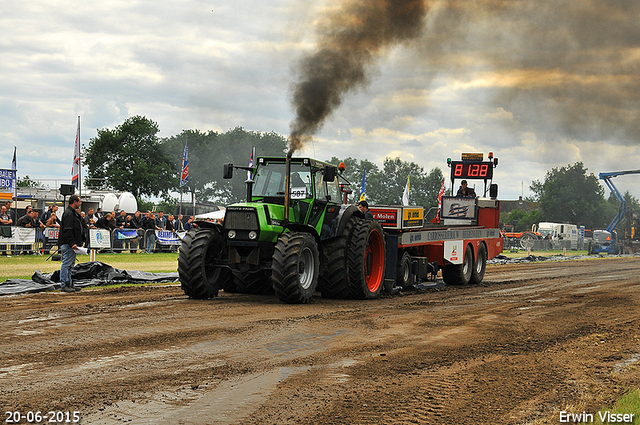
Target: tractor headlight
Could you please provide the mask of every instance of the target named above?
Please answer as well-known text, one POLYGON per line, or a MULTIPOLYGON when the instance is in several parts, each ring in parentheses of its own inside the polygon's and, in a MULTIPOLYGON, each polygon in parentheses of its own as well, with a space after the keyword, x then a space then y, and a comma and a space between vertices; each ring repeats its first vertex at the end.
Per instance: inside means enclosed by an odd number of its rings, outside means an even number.
POLYGON ((257 238, 257 232, 253 231, 250 231, 248 235, 249 237, 249 239, 254 240, 257 238))
POLYGON ((229 230, 228 235, 229 238, 232 239, 236 237, 236 231, 234 230, 229 230))

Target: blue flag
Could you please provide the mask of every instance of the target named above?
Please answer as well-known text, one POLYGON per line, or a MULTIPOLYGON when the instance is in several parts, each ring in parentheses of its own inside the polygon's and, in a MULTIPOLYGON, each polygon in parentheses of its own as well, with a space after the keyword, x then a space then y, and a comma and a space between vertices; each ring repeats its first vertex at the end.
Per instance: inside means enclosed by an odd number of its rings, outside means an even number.
POLYGON ((363 175, 361 189, 360 194, 359 201, 363 201, 366 199, 365 186, 366 169, 363 170, 363 175))
POLYGON ((188 181, 189 179, 189 174, 188 153, 188 146, 186 142, 185 141, 185 146, 182 161, 182 170, 181 174, 180 187, 184 186, 188 181))

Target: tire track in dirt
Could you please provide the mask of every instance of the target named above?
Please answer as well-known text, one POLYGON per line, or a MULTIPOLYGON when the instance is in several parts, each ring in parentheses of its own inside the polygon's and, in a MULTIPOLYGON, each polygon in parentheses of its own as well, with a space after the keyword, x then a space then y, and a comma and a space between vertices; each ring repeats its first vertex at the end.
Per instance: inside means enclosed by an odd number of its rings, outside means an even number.
POLYGON ((640 385, 640 376, 633 359, 640 356, 640 328, 637 308, 640 298, 637 258, 489 267, 486 282, 480 285, 411 292, 370 302, 316 299, 306 306, 285 306, 272 297, 225 294, 211 301, 187 300, 178 287, 84 291, 77 295, 41 294, 0 298, 0 312, 8 322, 0 331, 0 403, 8 409, 79 408, 94 423, 175 423, 310 424, 447 423, 500 424, 523 423, 549 414, 566 403, 597 407, 631 385, 640 385), (201 414, 205 422, 192 419, 201 414))

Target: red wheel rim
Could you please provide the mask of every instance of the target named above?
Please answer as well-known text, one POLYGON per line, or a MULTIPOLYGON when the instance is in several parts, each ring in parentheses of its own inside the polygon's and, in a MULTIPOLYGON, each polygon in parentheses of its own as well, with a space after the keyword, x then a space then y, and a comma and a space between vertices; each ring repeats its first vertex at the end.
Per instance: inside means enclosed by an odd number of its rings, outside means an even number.
POLYGON ((366 283, 369 291, 376 292, 379 288, 381 286, 384 272, 384 247, 382 235, 377 229, 374 229, 369 236, 368 244, 366 248, 365 255, 366 283))

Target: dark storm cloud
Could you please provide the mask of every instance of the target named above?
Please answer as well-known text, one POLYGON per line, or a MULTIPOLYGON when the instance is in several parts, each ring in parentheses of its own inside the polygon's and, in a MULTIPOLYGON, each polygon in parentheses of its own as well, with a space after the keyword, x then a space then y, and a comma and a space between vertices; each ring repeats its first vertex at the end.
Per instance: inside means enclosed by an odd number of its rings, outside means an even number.
POLYGON ((439 1, 430 14, 420 53, 418 62, 460 78, 470 71, 477 71, 476 79, 491 78, 496 80, 484 87, 484 94, 493 107, 506 107, 525 128, 553 137, 558 130, 566 137, 587 141, 612 140, 621 143, 637 143, 640 137, 640 3, 633 1, 600 2, 580 0, 524 1, 512 0, 474 2, 462 1, 439 1))
POLYGON ((380 55, 389 46, 417 37, 421 32, 426 11, 426 4, 421 0, 352 0, 344 2, 342 7, 328 18, 326 25, 320 32, 316 51, 301 60, 299 78, 293 90, 293 100, 296 116, 291 126, 290 146, 292 151, 299 149, 304 141, 320 129, 324 121, 342 102, 345 94, 365 85, 368 81, 367 69, 380 55))

